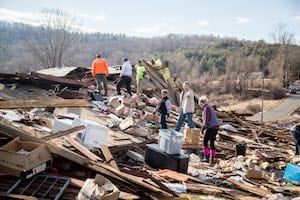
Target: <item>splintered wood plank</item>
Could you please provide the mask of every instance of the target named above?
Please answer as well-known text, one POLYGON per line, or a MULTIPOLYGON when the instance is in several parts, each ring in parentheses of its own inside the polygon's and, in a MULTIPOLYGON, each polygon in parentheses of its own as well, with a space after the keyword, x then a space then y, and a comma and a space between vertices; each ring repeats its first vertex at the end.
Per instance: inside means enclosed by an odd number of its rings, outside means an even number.
POLYGON ((90 151, 82 145, 72 138, 68 137, 65 137, 65 140, 68 142, 74 147, 81 153, 88 158, 93 161, 100 161, 103 160, 96 155, 90 151))
POLYGON ((101 151, 106 160, 108 164, 118 170, 119 170, 118 166, 111 153, 109 149, 106 145, 102 144, 100 148, 101 148, 101 151))
POLYGON ((84 99, 51 99, 47 100, 14 100, 4 101, 0 101, 0 108, 3 109, 9 109, 28 108, 35 108, 54 107, 87 107, 89 106, 89 102, 84 99))
POLYGON ((144 179, 140 177, 131 175, 120 171, 106 164, 98 162, 99 163, 95 163, 89 164, 89 166, 88 167, 95 170, 96 171, 105 175, 109 176, 114 175, 111 177, 115 177, 119 180, 125 181, 130 183, 131 185, 135 185, 140 188, 143 190, 141 191, 146 191, 151 192, 153 196, 158 197, 161 199, 164 197, 173 197, 173 195, 165 191, 150 184, 143 182, 144 179))
POLYGON ((28 200, 38 200, 37 198, 29 196, 22 195, 10 194, 3 192, 0 191, 0 196, 2 200, 2 198, 5 199, 13 199, 28 200))
POLYGON ((270 195, 272 195, 272 192, 271 192, 267 190, 262 189, 258 187, 252 186, 247 185, 241 182, 231 179, 227 179, 227 181, 228 181, 236 186, 241 189, 247 192, 249 192, 256 195, 263 197, 270 195))
MULTIPOLYGON (((114 122, 115 121, 120 122, 123 120, 114 119, 107 117, 107 115, 105 119, 101 113, 92 111, 87 108, 57 108, 56 110, 55 108, 55 114, 58 115, 67 115, 68 113, 78 113, 79 117, 83 119, 87 119, 96 122, 100 124, 105 125, 110 122, 114 122), (72 112, 70 110, 72 109, 72 112)), ((113 147, 111 146, 118 147, 129 146, 135 143, 140 144, 144 142, 136 137, 135 137, 124 132, 116 131, 114 131, 110 129, 109 131, 109 135, 108 140, 106 144, 109 147, 113 147)))
POLYGON ((50 134, 41 138, 42 139, 46 141, 49 140, 57 138, 62 136, 69 135, 69 134, 77 132, 82 130, 86 127, 82 125, 83 126, 78 126, 67 130, 65 131, 60 131, 56 133, 50 134))
POLYGON ((141 197, 134 194, 129 193, 121 191, 120 194, 119 199, 124 200, 128 200, 131 199, 129 200, 141 199, 141 197))

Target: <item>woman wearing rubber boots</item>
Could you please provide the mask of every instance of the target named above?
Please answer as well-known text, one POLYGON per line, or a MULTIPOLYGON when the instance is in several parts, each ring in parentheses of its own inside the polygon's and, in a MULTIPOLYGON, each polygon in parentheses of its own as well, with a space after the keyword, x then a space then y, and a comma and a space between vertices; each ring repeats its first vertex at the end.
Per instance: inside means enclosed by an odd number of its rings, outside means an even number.
POLYGON ((212 106, 208 104, 208 100, 207 97, 203 96, 199 98, 199 104, 202 109, 203 109, 202 116, 202 126, 201 133, 204 134, 203 145, 203 150, 204 160, 207 162, 211 161, 211 164, 214 164, 216 153, 215 142, 218 131, 220 124, 220 122, 213 107, 212 106), (210 142, 210 147, 209 149, 208 142, 210 142))

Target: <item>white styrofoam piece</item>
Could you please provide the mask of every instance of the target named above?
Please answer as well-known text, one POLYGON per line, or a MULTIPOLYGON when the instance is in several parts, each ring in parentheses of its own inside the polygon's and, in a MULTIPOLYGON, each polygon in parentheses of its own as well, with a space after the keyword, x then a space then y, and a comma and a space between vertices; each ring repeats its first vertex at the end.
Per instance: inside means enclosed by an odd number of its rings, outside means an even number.
POLYGON ((6 114, 1 114, 1 116, 10 121, 20 121, 22 120, 22 116, 16 111, 10 110, 4 110, 2 111, 6 114))

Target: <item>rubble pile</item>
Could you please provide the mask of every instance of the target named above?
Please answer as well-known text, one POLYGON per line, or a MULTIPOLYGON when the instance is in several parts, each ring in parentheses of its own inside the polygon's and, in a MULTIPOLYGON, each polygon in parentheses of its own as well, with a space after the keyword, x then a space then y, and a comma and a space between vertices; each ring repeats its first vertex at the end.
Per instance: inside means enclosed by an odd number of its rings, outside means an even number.
MULTIPOLYGON (((147 73, 142 96, 114 95, 116 91, 113 82, 109 82, 109 97, 93 100, 93 88, 89 87, 93 83, 88 70, 80 68, 71 68, 62 72, 58 69, 29 74, 0 75, 1 88, 0 93, 0 192, 0 197, 20 198, 47 199, 122 199, 189 199, 188 194, 206 194, 231 199, 290 199, 300 196, 299 175, 300 158, 294 155, 294 145, 288 129, 277 127, 270 124, 249 121, 237 113, 217 111, 217 115, 223 122, 217 137, 217 159, 214 165, 209 164, 201 161, 202 137, 198 128, 190 132, 186 128, 182 149, 185 157, 180 159, 180 169, 176 171, 170 167, 158 169, 154 167, 148 154, 154 144, 158 143, 161 134, 158 123, 158 115, 153 113, 158 102, 161 89, 168 89, 172 103, 172 111, 167 121, 168 127, 173 130, 180 112, 178 107, 181 81, 165 74, 164 62, 160 67, 143 60, 147 73), (238 147, 242 147, 245 152, 239 152, 238 147), (294 173, 292 181, 289 177, 290 173, 294 173), (185 172, 183 163, 187 163, 185 172), (20 157, 19 162, 13 161, 20 157)), ((197 128, 201 127, 200 109, 198 107, 194 121, 197 128)), ((158 165, 164 162, 163 157, 153 157, 158 159, 158 165)), ((176 158, 162 155, 171 160, 176 158)))

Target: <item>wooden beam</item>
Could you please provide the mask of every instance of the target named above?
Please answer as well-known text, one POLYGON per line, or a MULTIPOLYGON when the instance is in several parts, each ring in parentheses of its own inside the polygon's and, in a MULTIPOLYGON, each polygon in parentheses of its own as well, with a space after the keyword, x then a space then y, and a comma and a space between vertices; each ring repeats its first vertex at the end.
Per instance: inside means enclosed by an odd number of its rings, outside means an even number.
POLYGON ((27 200, 38 200, 37 198, 30 196, 20 195, 14 194, 10 194, 3 192, 0 191, 0 196, 2 200, 2 198, 5 199, 12 199, 27 200))
POLYGON ((88 163, 88 159, 76 153, 71 151, 68 149, 64 147, 57 141, 58 139, 51 140, 49 141, 45 141, 39 138, 32 136, 35 133, 30 133, 20 129, 10 124, 10 122, 4 119, 0 119, 0 134, 3 134, 11 138, 20 137, 22 141, 23 140, 36 142, 48 145, 51 153, 55 154, 72 161, 77 163, 81 165, 85 165, 88 163))
POLYGON ((122 179, 129 182, 133 185, 140 186, 138 187, 144 188, 142 189, 149 192, 153 192, 151 194, 157 197, 172 197, 173 195, 159 188, 153 186, 142 181, 144 179, 142 178, 125 173, 121 172, 106 164, 101 163, 97 162, 99 163, 94 163, 95 166, 99 166, 98 167, 108 171, 121 179, 122 179))
POLYGON ((145 64, 145 68, 147 73, 153 81, 157 81, 164 89, 168 89, 169 93, 169 96, 174 104, 179 105, 178 98, 177 100, 178 95, 176 95, 176 91, 174 91, 171 85, 164 81, 164 80, 159 72, 150 64, 147 61, 143 60, 143 61, 145 64))
POLYGON ((102 153, 105 158, 107 163, 114 168, 118 170, 119 170, 119 168, 110 151, 108 147, 104 144, 102 144, 100 148, 102 153))
POLYGON ((99 161, 103 160, 96 155, 90 151, 85 147, 75 140, 73 138, 69 137, 64 137, 67 139, 64 139, 68 142, 74 147, 81 153, 88 158, 93 161, 97 162, 98 161, 99 161))
POLYGON ((14 100, 4 101, 0 101, 0 109, 10 109, 29 108, 37 108, 56 107, 87 107, 89 106, 89 102, 84 99, 50 99, 48 100, 14 100))
POLYGON ((147 61, 143 60, 143 61, 145 64, 145 68, 148 75, 150 75, 150 79, 151 78, 158 81, 165 89, 166 87, 167 89, 168 85, 163 79, 159 73, 159 72, 156 71, 151 64, 150 65, 147 61))
POLYGON ((69 134, 77 132, 82 130, 86 127, 83 125, 82 126, 78 126, 67 130, 65 131, 60 131, 56 133, 50 134, 41 138, 41 139, 46 141, 57 138, 63 136, 65 136, 69 134))
POLYGON ((228 179, 226 180, 233 184, 237 187, 247 192, 249 192, 256 195, 263 197, 265 197, 269 195, 272 195, 272 192, 265 190, 262 189, 254 186, 255 185, 251 186, 244 184, 241 182, 231 179, 228 179))
POLYGON ((120 181, 128 186, 134 186, 135 190, 141 192, 145 192, 160 199, 164 197, 172 197, 173 195, 165 191, 161 188, 154 187, 154 186, 143 182, 143 178, 127 174, 116 169, 110 166, 105 163, 98 162, 98 157, 92 153, 73 139, 67 139, 67 141, 73 145, 76 149, 81 151, 84 155, 90 157, 90 159, 87 159, 74 152, 71 151, 63 147, 58 141, 62 139, 57 138, 53 140, 47 141, 35 137, 30 135, 30 133, 26 133, 10 124, 4 122, 8 120, 0 120, 0 129, 13 137, 20 136, 21 139, 32 141, 40 142, 49 146, 51 152, 81 165, 89 167, 89 168, 106 176, 120 181))

